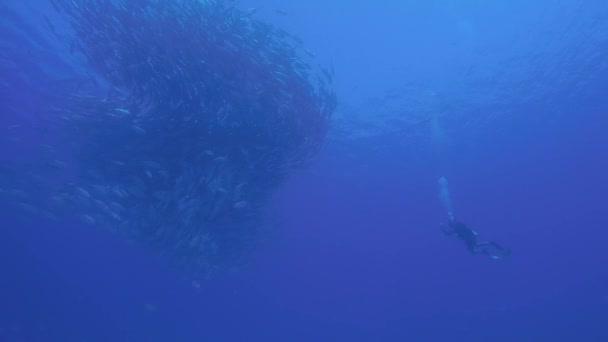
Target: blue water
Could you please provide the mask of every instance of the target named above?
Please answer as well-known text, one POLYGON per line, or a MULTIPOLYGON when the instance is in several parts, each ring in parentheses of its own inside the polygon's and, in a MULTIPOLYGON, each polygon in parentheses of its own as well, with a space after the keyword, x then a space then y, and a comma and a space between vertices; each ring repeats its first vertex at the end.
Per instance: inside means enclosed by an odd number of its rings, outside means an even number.
MULTIPOLYGON (((184 272, 141 244, 67 215, 56 221, 37 216, 27 219, 6 204, 0 210, 0 341, 608 341, 608 287, 606 215, 608 211, 608 100, 608 2, 578 0, 502 1, 301 1, 247 0, 239 2, 242 9, 258 8, 254 16, 301 38, 305 46, 316 55, 315 64, 333 66, 338 106, 322 146, 311 163, 292 170, 263 204, 264 215, 273 228, 247 256, 247 261, 206 277, 184 272), (462 241, 442 235, 439 225, 447 220, 436 180, 447 177, 454 215, 478 231, 481 240, 495 240, 513 250, 511 256, 499 261, 468 253, 462 241)), ((70 53, 71 30, 44 0, 6 1, 0 5, 0 110, 0 154, 2 186, 33 191, 24 167, 15 163, 39 158, 32 146, 55 139, 43 134, 51 108, 62 104, 54 95, 58 84, 68 88, 92 70, 82 56, 70 53)))

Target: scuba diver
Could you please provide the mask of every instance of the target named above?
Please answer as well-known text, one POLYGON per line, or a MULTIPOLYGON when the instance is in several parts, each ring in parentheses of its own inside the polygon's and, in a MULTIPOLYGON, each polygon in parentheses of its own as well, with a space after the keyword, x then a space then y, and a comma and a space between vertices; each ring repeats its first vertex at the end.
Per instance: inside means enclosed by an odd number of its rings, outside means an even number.
POLYGON ((449 218, 447 229, 442 223, 441 228, 445 235, 455 235, 464 241, 468 250, 473 254, 484 254, 496 260, 500 259, 503 256, 507 256, 511 254, 510 249, 504 247, 493 241, 483 242, 479 242, 477 239, 477 233, 465 224, 461 222, 454 220, 453 216, 449 213, 450 220, 449 218))
POLYGON ((441 177, 438 182, 440 190, 439 197, 447 212, 448 216, 448 222, 447 227, 442 224, 441 228, 445 235, 455 235, 465 242, 467 249, 473 254, 483 254, 497 260, 501 258, 501 256, 507 256, 511 254, 510 250, 493 241, 483 242, 478 241, 477 233, 472 229, 462 222, 456 221, 452 212, 452 208, 451 199, 448 187, 448 183, 445 177, 441 177))

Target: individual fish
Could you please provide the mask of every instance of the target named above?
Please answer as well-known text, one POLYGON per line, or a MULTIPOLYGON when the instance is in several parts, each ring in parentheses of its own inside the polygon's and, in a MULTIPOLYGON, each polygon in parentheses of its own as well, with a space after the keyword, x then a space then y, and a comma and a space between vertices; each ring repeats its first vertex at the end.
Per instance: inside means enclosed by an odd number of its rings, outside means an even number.
POLYGON ((254 7, 250 8, 248 8, 248 9, 244 11, 244 15, 246 16, 250 16, 254 14, 258 11, 258 9, 254 7))
POLYGON ((122 219, 120 215, 119 214, 112 211, 109 211, 108 213, 110 216, 111 217, 117 221, 121 221, 122 219))
POLYGON ((238 201, 240 202, 236 202, 233 206, 234 209, 242 209, 248 206, 248 202, 246 201, 238 201))
POLYGON ((142 128, 136 125, 133 125, 132 127, 135 132, 139 134, 143 134, 142 135, 146 133, 146 131, 142 128))
POLYGON ((40 148, 47 153, 52 154, 54 154, 56 151, 54 147, 50 145, 46 144, 42 144, 41 143, 40 148))
POLYGON ((108 212, 110 212, 111 211, 108 205, 101 201, 97 199, 93 200, 93 201, 97 207, 103 211, 108 212))
POLYGON ((304 48, 305 53, 310 56, 310 57, 315 58, 316 56, 311 50, 304 48))
POLYGON ((326 68, 321 68, 321 70, 324 75, 327 79, 330 84, 333 82, 333 74, 326 68))
POLYGON ((120 108, 115 108, 114 111, 118 113, 127 115, 131 114, 129 110, 128 109, 120 108))
POLYGON ((88 224, 94 224, 95 222, 95 221, 91 216, 87 215, 82 215, 81 217, 84 222, 88 224))
POLYGON ((89 192, 84 189, 81 187, 76 187, 76 193, 81 196, 88 199, 89 198, 91 197, 89 192))
POLYGON ((128 194, 126 191, 119 187, 112 187, 112 193, 117 197, 121 198, 125 198, 129 195, 128 194))
POLYGON ((119 213, 124 211, 126 209, 123 206, 116 202, 112 201, 109 204, 109 205, 112 210, 112 211, 117 212, 119 213))

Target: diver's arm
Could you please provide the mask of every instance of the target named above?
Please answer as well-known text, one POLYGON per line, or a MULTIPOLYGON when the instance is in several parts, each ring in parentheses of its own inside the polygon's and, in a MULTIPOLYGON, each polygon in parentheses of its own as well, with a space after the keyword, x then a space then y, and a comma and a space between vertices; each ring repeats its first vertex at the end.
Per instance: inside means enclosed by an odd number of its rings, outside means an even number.
POLYGON ((447 227, 443 224, 440 225, 441 229, 445 235, 450 236, 448 235, 452 235, 456 232, 453 230, 449 230, 445 228, 447 227))

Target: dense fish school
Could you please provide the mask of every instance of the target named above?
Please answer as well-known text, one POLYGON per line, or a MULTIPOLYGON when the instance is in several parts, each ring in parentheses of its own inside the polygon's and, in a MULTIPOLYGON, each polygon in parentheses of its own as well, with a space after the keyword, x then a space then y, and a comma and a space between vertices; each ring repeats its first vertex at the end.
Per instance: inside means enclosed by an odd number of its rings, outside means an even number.
POLYGON ((234 3, 218 0, 53 0, 54 8, 66 19, 73 33, 72 54, 84 57, 90 67, 89 77, 81 81, 76 89, 54 91, 57 96, 42 124, 59 135, 55 142, 43 146, 46 169, 54 169, 53 181, 45 185, 45 179, 32 170, 15 172, 8 167, 3 172, 11 177, 10 186, 4 184, 2 200, 17 203, 29 211, 59 218, 78 216, 83 222, 115 230, 128 238, 151 247, 183 267, 196 272, 208 272, 240 258, 254 245, 263 229, 261 210, 269 196, 291 170, 309 160, 317 151, 325 136, 329 120, 337 104, 331 85, 332 73, 325 70, 318 75, 310 67, 304 50, 297 39, 284 32, 253 18, 251 12, 238 9, 234 3))

